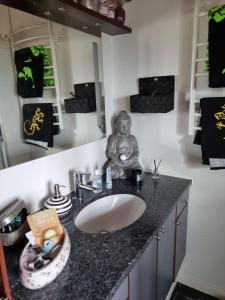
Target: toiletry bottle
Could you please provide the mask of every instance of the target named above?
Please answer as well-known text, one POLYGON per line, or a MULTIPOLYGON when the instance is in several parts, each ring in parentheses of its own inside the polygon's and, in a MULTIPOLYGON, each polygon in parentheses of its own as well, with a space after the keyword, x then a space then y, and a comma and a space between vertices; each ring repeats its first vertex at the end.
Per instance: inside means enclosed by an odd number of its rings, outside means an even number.
POLYGON ((108 189, 112 189, 112 176, 111 167, 108 167, 106 170, 106 188, 108 189))
POLYGON ((102 177, 99 170, 97 169, 95 169, 92 181, 92 184, 95 189, 94 190, 95 193, 99 193, 102 192, 102 177))

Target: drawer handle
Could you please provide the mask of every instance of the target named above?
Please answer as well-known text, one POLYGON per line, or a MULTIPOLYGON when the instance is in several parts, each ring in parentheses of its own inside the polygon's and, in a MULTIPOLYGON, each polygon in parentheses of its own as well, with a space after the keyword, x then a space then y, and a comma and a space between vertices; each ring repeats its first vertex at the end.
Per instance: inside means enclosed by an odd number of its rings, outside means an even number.
POLYGON ((181 226, 182 228, 183 224, 181 222, 177 222, 177 226, 181 226))

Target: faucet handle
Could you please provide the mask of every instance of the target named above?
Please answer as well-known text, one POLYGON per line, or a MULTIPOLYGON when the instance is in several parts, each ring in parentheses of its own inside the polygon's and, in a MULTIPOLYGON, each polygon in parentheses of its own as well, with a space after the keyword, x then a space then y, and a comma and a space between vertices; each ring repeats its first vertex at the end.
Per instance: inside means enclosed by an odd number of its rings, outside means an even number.
POLYGON ((77 186, 81 184, 86 185, 90 180, 89 181, 91 173, 87 173, 79 171, 74 171, 74 178, 76 186, 77 186))

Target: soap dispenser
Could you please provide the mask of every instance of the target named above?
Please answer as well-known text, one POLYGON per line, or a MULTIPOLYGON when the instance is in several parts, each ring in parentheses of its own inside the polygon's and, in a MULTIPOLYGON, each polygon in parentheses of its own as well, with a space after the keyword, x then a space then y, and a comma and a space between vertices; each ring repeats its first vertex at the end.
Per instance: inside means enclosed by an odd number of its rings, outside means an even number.
POLYGON ((44 209, 55 208, 57 212, 58 215, 61 216, 65 215, 71 210, 72 206, 72 204, 71 199, 66 196, 62 196, 61 192, 60 191, 60 187, 65 187, 58 184, 55 184, 54 187, 54 195, 45 201, 44 205, 44 209))

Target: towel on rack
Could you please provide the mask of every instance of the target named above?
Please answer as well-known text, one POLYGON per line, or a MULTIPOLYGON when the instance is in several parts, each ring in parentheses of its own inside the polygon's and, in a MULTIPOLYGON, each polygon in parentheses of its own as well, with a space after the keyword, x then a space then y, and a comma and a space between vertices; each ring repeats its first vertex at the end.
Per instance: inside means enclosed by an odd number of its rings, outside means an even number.
POLYGON ((55 120, 55 116, 53 116, 53 111, 54 113, 53 107, 51 103, 37 103, 33 104, 27 104, 23 105, 23 132, 24 138, 26 143, 30 143, 44 148, 53 147, 53 136, 55 133, 55 126, 53 124, 55 120))
POLYGON ((216 98, 204 98, 200 100, 201 116, 200 126, 202 127, 202 131, 198 131, 195 137, 194 144, 200 144, 202 149, 202 160, 203 164, 210 164, 211 169, 225 168, 224 162, 225 156, 225 98, 221 97, 216 98))
POLYGON ((208 44, 209 72, 209 87, 214 88, 225 87, 225 5, 221 4, 214 7, 210 9, 208 14, 209 16, 209 34, 208 38, 209 46, 208 44))
POLYGON ((17 73, 17 91, 18 95, 24 98, 42 97, 43 93, 44 66, 44 56, 41 52, 36 50, 34 46, 30 48, 26 48, 19 50, 15 52, 15 62, 17 73))

